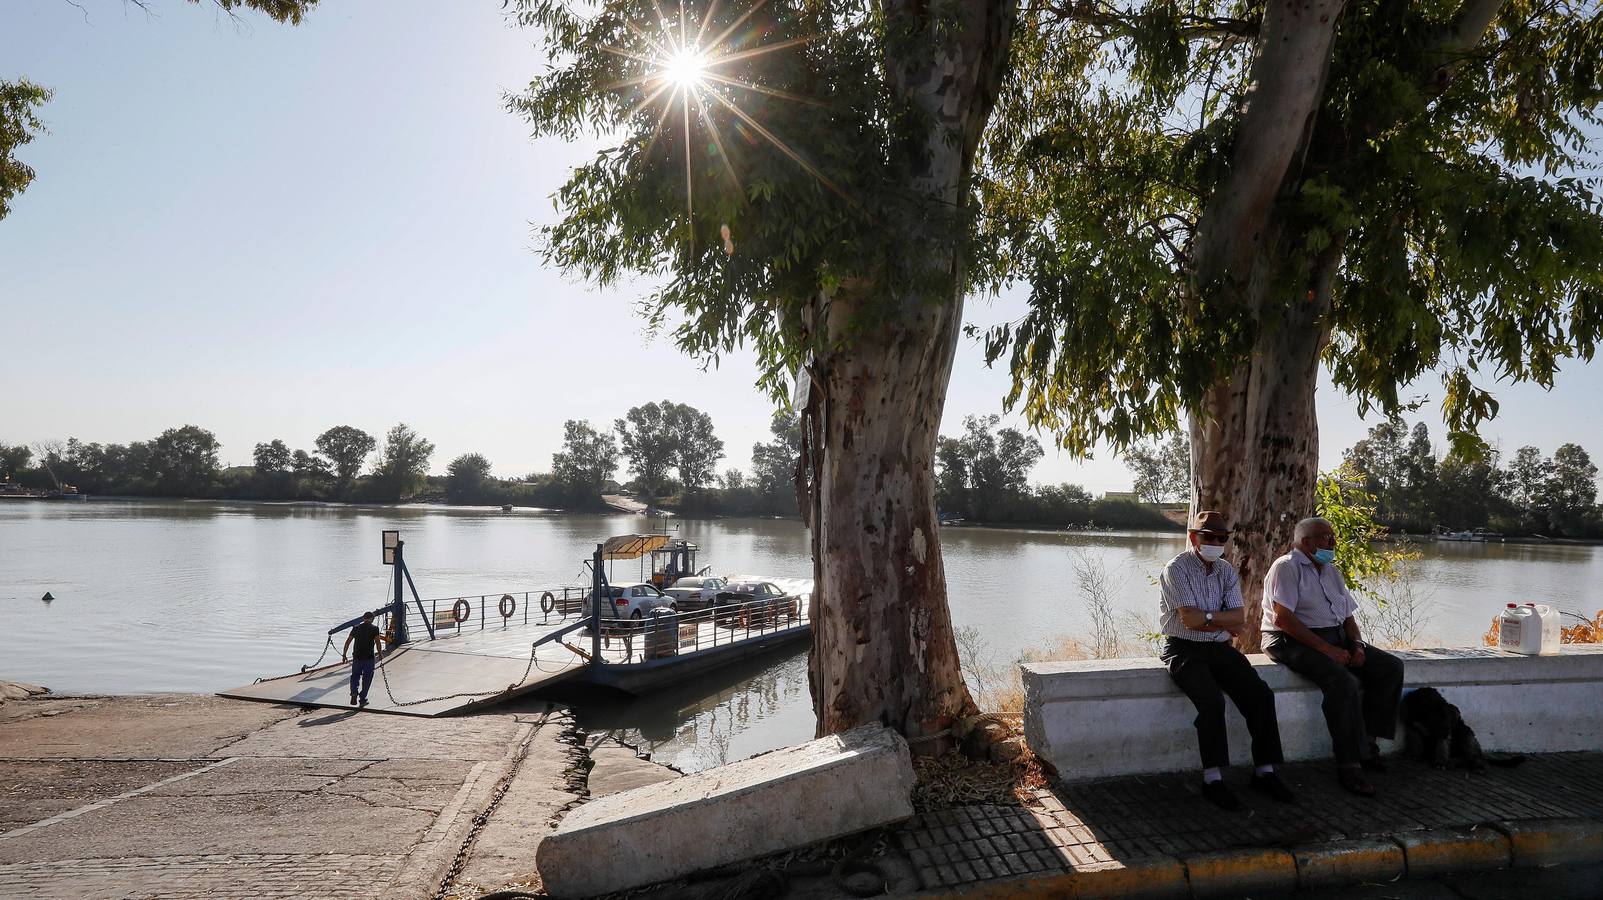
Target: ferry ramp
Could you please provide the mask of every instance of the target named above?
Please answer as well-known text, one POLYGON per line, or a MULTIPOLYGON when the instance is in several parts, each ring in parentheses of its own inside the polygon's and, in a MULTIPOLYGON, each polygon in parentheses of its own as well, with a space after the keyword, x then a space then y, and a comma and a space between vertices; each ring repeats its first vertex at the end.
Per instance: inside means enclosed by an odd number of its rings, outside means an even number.
MULTIPOLYGON (((500 702, 561 681, 584 670, 587 661, 557 640, 534 643, 561 630, 561 625, 545 629, 521 627, 481 631, 408 644, 379 660, 368 696, 367 711, 429 717, 459 713, 500 702)), ((224 691, 221 696, 242 699, 350 709, 350 663, 337 663, 224 691)))

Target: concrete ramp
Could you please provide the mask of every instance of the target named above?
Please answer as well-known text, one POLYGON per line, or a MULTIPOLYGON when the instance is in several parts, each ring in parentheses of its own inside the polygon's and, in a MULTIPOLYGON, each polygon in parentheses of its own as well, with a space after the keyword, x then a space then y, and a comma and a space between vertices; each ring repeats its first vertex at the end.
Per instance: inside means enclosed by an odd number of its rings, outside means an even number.
MULTIPOLYGON (((424 646, 411 645, 388 655, 379 665, 370 690, 366 710, 427 717, 449 715, 500 702, 550 684, 583 670, 586 662, 559 643, 541 645, 532 668, 527 648, 521 656, 466 653, 441 642, 424 646)), ((350 709, 350 664, 341 663, 220 692, 220 696, 238 699, 350 709)))

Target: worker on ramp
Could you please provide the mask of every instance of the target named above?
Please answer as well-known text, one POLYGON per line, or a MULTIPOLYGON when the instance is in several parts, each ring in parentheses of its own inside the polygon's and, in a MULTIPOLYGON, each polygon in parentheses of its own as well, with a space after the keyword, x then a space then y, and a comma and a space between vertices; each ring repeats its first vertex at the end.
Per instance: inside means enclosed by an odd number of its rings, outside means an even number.
POLYGON ((374 614, 370 611, 363 614, 361 623, 352 627, 343 647, 341 661, 347 661, 354 642, 355 654, 351 657, 350 698, 351 705, 368 706, 368 694, 375 672, 376 647, 379 642, 390 642, 392 638, 384 634, 373 624, 374 614))

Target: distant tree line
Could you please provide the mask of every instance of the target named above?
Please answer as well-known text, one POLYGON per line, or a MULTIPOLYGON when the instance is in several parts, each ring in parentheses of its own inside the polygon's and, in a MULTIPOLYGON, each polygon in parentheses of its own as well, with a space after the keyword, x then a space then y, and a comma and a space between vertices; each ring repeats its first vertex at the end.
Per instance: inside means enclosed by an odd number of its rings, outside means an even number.
POLYGON ((599 431, 587 421, 567 420, 561 449, 553 455, 551 470, 514 478, 496 477, 486 455, 466 452, 448 463, 444 477, 428 475, 436 446, 403 422, 387 432, 382 448, 375 437, 351 425, 334 426, 317 437, 311 449, 295 449, 279 438, 254 445, 250 466, 223 467, 219 461, 220 444, 213 432, 191 424, 167 430, 151 440, 120 444, 85 443, 75 438, 29 445, 0 444, 0 480, 39 490, 59 490, 69 486, 90 495, 392 503, 413 500, 490 505, 510 504, 582 510, 603 508, 603 492, 631 492, 649 504, 695 515, 796 515, 793 481, 801 440, 795 415, 776 412, 771 423, 772 441, 754 444, 752 473, 716 470, 725 450, 708 414, 685 404, 663 401, 633 407, 608 430, 599 431), (613 478, 625 462, 632 479, 621 485, 613 478))
POLYGON ((1520 447, 1510 457, 1494 447, 1479 455, 1451 450, 1438 457, 1424 422, 1409 427, 1402 419, 1392 419, 1372 427, 1367 436, 1345 452, 1345 459, 1364 477, 1364 488, 1377 499, 1376 518, 1393 529, 1414 532, 1484 529, 1509 534, 1592 538, 1603 537, 1603 513, 1597 502, 1597 468, 1584 448, 1574 443, 1561 444, 1550 457, 1534 446, 1520 447))
POLYGON ((386 432, 384 446, 365 475, 362 470, 379 445, 370 434, 350 426, 335 426, 315 439, 314 450, 292 449, 280 439, 254 445, 252 466, 221 467, 219 460, 220 443, 212 431, 193 425, 168 429, 149 441, 104 444, 71 438, 65 442, 47 441, 30 446, 0 444, 0 479, 41 490, 59 490, 71 487, 90 495, 287 500, 344 500, 358 502, 399 502, 424 492, 434 445, 402 422, 386 432))
MULTIPOLYGON (((1603 509, 1598 505, 1597 467, 1581 445, 1565 442, 1550 457, 1534 446, 1523 446, 1509 456, 1494 446, 1476 454, 1474 444, 1438 454, 1423 421, 1410 426, 1398 417, 1373 426, 1365 437, 1344 452, 1344 459, 1362 480, 1361 488, 1376 499, 1375 517, 1391 530, 1417 533, 1482 529, 1506 534, 1580 538, 1603 538, 1603 509)), ((1190 443, 1183 435, 1174 435, 1166 442, 1138 445, 1123 455, 1133 476, 1136 498, 1147 502, 1184 501, 1190 497, 1190 443)))
POLYGON ((1079 526, 1170 529, 1177 527, 1150 505, 1118 499, 1095 499, 1083 486, 1072 484, 1031 486, 1028 474, 1045 454, 1037 439, 1014 428, 1001 428, 999 415, 965 417, 963 434, 958 437, 940 436, 937 442, 937 506, 943 518, 959 518, 993 524, 1037 525, 1050 527, 1079 526))

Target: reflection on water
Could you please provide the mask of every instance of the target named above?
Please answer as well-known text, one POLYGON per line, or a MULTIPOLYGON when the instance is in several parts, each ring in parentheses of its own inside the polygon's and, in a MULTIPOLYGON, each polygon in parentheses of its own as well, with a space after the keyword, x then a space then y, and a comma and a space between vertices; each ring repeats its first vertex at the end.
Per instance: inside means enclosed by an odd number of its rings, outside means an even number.
POLYGON ((604 733, 653 754, 653 758, 690 771, 708 768, 812 737, 814 725, 808 685, 805 647, 790 647, 780 657, 734 663, 646 697, 633 697, 607 690, 567 691, 554 696, 574 706, 580 726, 593 733, 604 733))
MULTIPOLYGON (((650 529, 659 523, 632 516, 568 516, 482 508, 374 507, 160 501, 0 502, 0 614, 4 614, 0 675, 75 692, 213 691, 293 670, 316 659, 327 627, 386 599, 390 572, 379 562, 379 531, 398 527, 406 538, 408 564, 425 598, 577 584, 583 580, 581 561, 608 534, 650 529), (58 599, 47 606, 38 599, 48 590, 58 599)), ((992 656, 1001 662, 1087 629, 1072 570, 1074 552, 1098 558, 1111 578, 1116 611, 1155 619, 1156 590, 1150 581, 1183 543, 1180 534, 1058 532, 960 527, 941 531, 955 625, 976 627, 992 656)), ((804 652, 734 667, 645 700, 586 699, 581 715, 592 728, 613 730, 684 768, 699 768, 807 738, 813 733, 804 652)), ((1424 641, 1444 645, 1474 644, 1503 602, 1538 600, 1587 615, 1603 606, 1603 549, 1552 545, 1430 543, 1414 568, 1427 605, 1424 641)), ((719 570, 808 577, 811 567, 806 533, 795 521, 716 520, 675 522, 680 534, 703 545, 703 562, 719 570)), ((617 578, 635 578, 629 563, 618 563, 617 578)))

